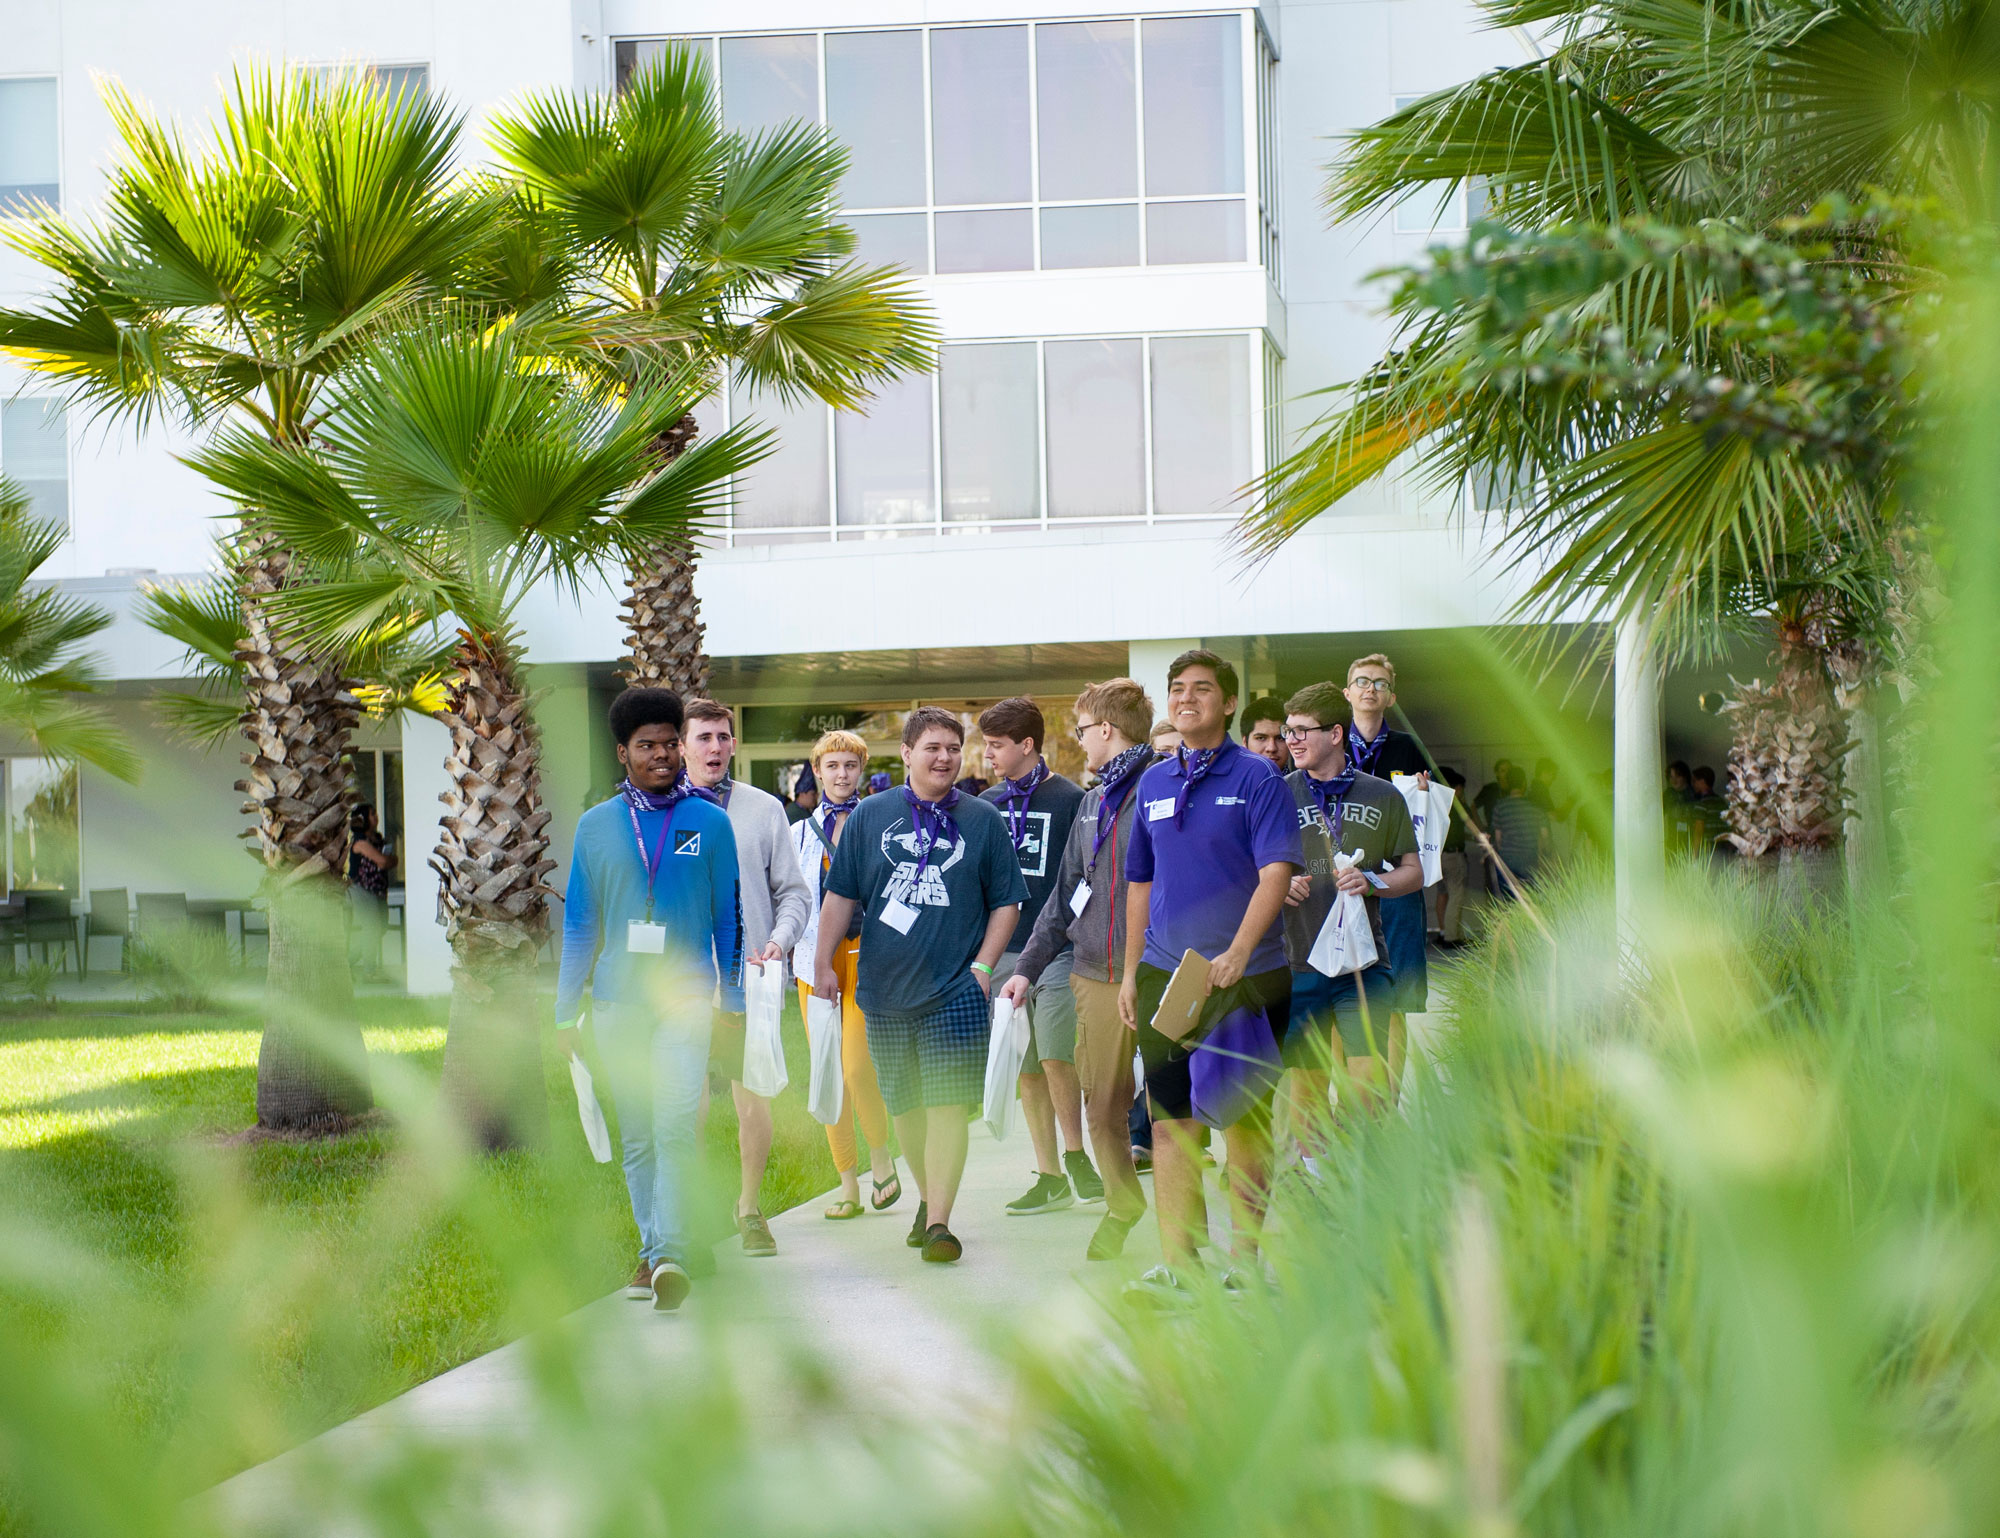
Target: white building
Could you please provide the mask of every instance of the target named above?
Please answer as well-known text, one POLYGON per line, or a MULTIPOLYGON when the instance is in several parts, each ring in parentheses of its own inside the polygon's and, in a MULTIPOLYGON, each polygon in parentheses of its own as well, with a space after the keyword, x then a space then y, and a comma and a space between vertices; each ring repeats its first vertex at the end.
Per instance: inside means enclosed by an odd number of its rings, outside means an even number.
MULTIPOLYGON (((0 0, 0 204, 32 192, 87 217, 114 139, 93 78, 109 76, 194 128, 210 118, 232 62, 266 58, 407 72, 466 109, 474 137, 489 112, 529 89, 606 90, 666 37, 703 40, 732 127, 817 118, 851 146, 846 202, 864 252, 918 273, 947 340, 938 374, 886 388, 866 417, 729 397, 714 412, 752 413, 781 429, 782 447, 745 486, 699 579, 719 697, 744 706, 745 772, 768 784, 825 718, 848 719, 924 699, 965 706, 1023 690, 1062 704, 1085 681, 1128 670, 1158 688, 1170 656, 1196 637, 1241 660, 1250 690, 1298 687, 1379 646, 1399 662, 1403 702, 1436 754, 1481 782, 1496 755, 1531 753, 1549 729, 1473 629, 1502 619, 1512 590, 1446 503, 1393 483, 1351 500, 1259 569, 1244 569, 1228 541, 1228 500, 1311 420, 1310 393, 1346 378, 1383 345, 1375 270, 1418 255, 1434 228, 1463 227, 1463 201, 1330 228, 1319 205, 1323 170, 1341 133, 1531 48, 1523 36, 1487 30, 1465 0, 1288 0, 1252 8, 1093 5, 1051 0, 356 0, 344 4, 0 0)), ((53 574, 124 615, 139 583, 203 572, 222 506, 177 458, 173 433, 131 434, 68 420, 40 382, 0 374, 0 465, 72 530, 53 574)), ((234 752, 204 755, 163 740, 146 699, 180 671, 175 647, 125 617, 105 647, 125 715, 153 762, 137 790, 84 773, 79 887, 245 896, 259 871, 240 849, 234 752)), ((598 725, 622 647, 614 594, 574 607, 550 597, 532 624, 558 832, 608 779, 598 725)), ((361 775, 408 814, 409 911, 430 914, 426 853, 444 735, 434 722, 406 719, 367 730, 361 775)), ((9 887, 29 879, 22 832, 45 776, 33 760, 8 760, 9 887)), ((409 935, 412 987, 442 987, 446 954, 422 920, 409 935)), ((36 270, 0 251, 0 301, 32 296, 36 270)), ((1670 720, 1693 719, 1690 683, 1669 695, 1670 720)))

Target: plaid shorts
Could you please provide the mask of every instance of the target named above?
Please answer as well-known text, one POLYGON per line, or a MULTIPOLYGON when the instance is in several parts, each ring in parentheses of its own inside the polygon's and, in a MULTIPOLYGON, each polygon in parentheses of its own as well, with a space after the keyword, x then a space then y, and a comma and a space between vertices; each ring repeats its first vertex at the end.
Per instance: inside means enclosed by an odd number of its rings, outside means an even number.
POLYGON ((961 987, 924 1011, 908 1014, 877 1010, 867 1013, 867 1041, 879 1085, 891 1116, 900 1116, 927 1106, 969 1106, 982 1104, 990 1031, 990 1004, 978 983, 968 972, 961 987))

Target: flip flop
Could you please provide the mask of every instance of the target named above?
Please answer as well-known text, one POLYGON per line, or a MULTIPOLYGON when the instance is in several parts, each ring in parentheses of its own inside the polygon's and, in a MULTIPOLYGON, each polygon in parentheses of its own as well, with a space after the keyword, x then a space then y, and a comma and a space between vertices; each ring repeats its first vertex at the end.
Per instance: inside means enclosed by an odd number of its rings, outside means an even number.
POLYGON ((887 1181, 876 1181, 871 1177, 873 1188, 871 1203, 875 1210, 884 1211, 896 1204, 902 1194, 899 1172, 892 1170, 892 1174, 887 1181))
POLYGON ((824 1217, 829 1220, 846 1220, 858 1218, 863 1215, 863 1208, 857 1200, 843 1198, 824 1211, 824 1217))

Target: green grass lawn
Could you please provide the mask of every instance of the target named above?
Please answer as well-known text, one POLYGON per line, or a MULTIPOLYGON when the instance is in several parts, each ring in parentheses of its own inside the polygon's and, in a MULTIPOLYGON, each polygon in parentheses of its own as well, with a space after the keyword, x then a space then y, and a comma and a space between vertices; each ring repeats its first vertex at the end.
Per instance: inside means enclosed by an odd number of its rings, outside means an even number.
MULTIPOLYGON (((0 1323, 116 1377, 117 1398, 141 1428, 170 1441, 201 1398, 185 1389, 189 1321, 179 1316, 237 1270, 245 1315, 234 1335, 242 1357, 228 1368, 257 1382, 259 1408, 226 1443, 225 1465, 246 1464, 473 1357, 624 1282, 638 1245, 619 1166, 592 1163, 579 1128, 568 1074, 551 1047, 545 1059, 552 1136, 543 1151, 471 1160, 439 1154, 433 1127, 384 1123, 337 1139, 309 1142, 241 1139, 253 1120, 259 1022, 246 1013, 149 1014, 138 1011, 0 1017, 0 1181, 11 1216, 37 1224, 37 1246, 123 1298, 116 1338, 106 1345, 103 1309, 64 1302, 61 1288, 31 1304, 0 1296, 0 1323)), ((805 1044, 794 1006, 785 1022, 793 1088, 781 1097, 763 1207, 772 1214, 828 1189, 835 1178, 822 1128, 804 1111, 805 1044)), ((444 1044, 443 1001, 369 1000, 361 1004, 375 1076, 422 1089, 435 1082, 444 1044)), ((727 1094, 714 1096, 706 1133, 708 1229, 724 1233, 736 1184, 735 1110, 727 1094)))

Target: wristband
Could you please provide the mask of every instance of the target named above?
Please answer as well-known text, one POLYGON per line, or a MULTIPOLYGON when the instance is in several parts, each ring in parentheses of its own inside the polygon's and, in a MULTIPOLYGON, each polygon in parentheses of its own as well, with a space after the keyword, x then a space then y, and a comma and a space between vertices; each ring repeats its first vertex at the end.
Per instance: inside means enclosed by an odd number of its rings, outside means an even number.
POLYGON ((986 974, 990 979, 994 974, 994 968, 990 965, 975 961, 969 965, 972 969, 986 974))

